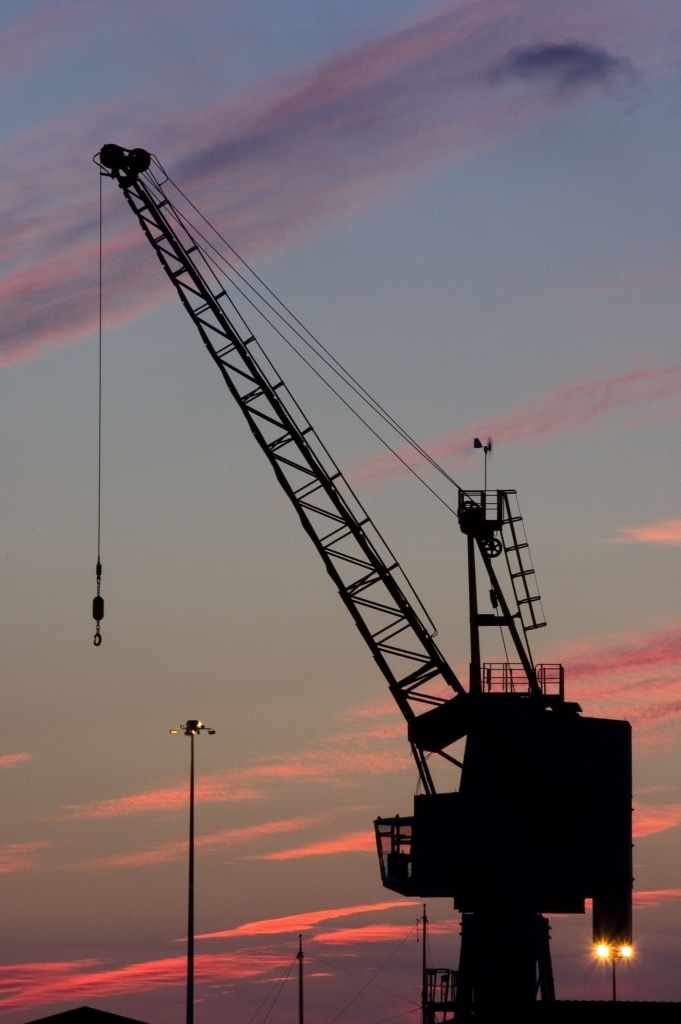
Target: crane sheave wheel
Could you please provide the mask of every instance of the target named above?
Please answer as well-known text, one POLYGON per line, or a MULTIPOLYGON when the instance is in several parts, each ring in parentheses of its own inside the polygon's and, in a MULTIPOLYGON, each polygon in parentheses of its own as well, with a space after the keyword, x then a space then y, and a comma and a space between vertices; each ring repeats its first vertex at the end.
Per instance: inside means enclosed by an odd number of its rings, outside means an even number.
POLYGON ((485 551, 491 558, 495 558, 500 555, 503 549, 501 541, 495 537, 487 538, 482 541, 482 545, 485 551))

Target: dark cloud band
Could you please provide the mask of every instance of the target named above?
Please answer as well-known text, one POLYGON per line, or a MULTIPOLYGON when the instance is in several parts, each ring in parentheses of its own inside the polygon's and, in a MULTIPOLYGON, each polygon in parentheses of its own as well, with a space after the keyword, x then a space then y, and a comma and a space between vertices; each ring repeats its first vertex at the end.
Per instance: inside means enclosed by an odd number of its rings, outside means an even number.
POLYGON ((557 44, 547 43, 525 48, 513 48, 502 62, 493 69, 492 77, 496 79, 512 78, 526 80, 540 80, 551 83, 558 89, 567 89, 590 84, 603 84, 633 76, 634 68, 630 61, 609 54, 605 49, 577 41, 557 44))

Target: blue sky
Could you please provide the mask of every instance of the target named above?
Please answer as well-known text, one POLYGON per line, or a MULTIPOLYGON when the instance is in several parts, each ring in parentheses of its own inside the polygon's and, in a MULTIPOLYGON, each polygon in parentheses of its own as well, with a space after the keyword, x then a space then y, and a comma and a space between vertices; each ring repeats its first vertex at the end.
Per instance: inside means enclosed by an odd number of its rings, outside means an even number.
MULTIPOLYGON (((201 739, 197 929, 204 934, 197 1012, 207 1024, 231 1012, 251 1015, 292 957, 302 927, 311 969, 310 1015, 322 1022, 390 958, 372 1004, 349 1005, 345 1019, 375 1020, 414 1009, 420 953, 409 938, 418 909, 381 889, 370 829, 374 816, 408 811, 415 782, 403 725, 354 629, 172 294, 117 189, 104 181, 103 647, 93 649, 90 613, 96 555, 97 267, 99 180, 91 157, 107 142, 146 147, 325 344, 465 486, 480 486, 482 470, 471 449, 473 436, 493 434, 490 485, 518 488, 548 621, 537 641, 537 659, 565 663, 568 693, 590 713, 628 718, 634 724, 638 956, 621 978, 630 998, 681 999, 677 974, 680 825, 679 443, 679 139, 681 14, 664 0, 384 2, 70 3, 5 3, 0 12, 0 66, 3 75, 0 448, 3 468, 3 584, 0 606, 6 699, 0 756, 6 827, 0 857, 6 929, 0 952, 0 1005, 9 1024, 84 1003, 155 1022, 182 1020, 187 748, 167 730, 187 717, 203 717, 218 733, 201 739)), ((393 546, 438 626, 441 645, 458 668, 468 660, 464 550, 456 522, 390 462, 287 355, 274 350, 276 364, 393 546)), ((606 998, 607 978, 590 960, 588 919, 552 922, 559 996, 606 998)), ((447 901, 432 901, 434 964, 455 965, 459 930, 447 901)))

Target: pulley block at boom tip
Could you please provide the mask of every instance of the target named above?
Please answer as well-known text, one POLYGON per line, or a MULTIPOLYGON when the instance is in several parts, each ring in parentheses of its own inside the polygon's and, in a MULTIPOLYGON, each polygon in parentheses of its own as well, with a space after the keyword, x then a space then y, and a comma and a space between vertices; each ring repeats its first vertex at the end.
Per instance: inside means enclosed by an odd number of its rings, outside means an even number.
POLYGON ((146 150, 139 148, 128 150, 115 144, 106 144, 95 157, 95 162, 99 162, 100 166, 106 169, 106 173, 117 180, 122 188, 126 188, 134 184, 139 176, 149 168, 151 161, 151 156, 146 150))

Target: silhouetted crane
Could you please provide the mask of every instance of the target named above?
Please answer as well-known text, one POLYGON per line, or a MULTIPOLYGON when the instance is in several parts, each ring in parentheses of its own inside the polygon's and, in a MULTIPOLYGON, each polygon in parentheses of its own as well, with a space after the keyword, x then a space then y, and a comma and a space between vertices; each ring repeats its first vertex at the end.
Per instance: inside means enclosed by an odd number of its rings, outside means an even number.
POLYGON ((464 686, 435 643, 433 626, 390 550, 322 442, 249 330, 238 327, 232 301, 216 275, 207 245, 171 201, 164 187, 168 177, 147 151, 106 144, 95 159, 103 173, 117 182, 282 487, 295 509, 402 712, 423 792, 415 798, 413 816, 376 819, 375 826, 383 885, 406 896, 451 897, 462 916, 462 940, 455 1002, 457 1017, 488 1005, 555 999, 546 913, 584 913, 586 899, 593 900, 593 941, 619 947, 631 945, 631 736, 628 722, 582 717, 580 706, 565 699, 563 666, 534 664, 528 634, 545 624, 516 493, 506 489, 459 492, 458 518, 467 542, 470 619, 470 670, 464 686), (491 628, 502 631, 514 653, 513 661, 483 662, 481 637, 491 628), (458 791, 437 792, 428 761, 435 754, 460 771, 458 791), (482 610, 480 578, 485 579, 488 609, 482 610), (457 758, 454 744, 465 739, 465 753, 457 758))

